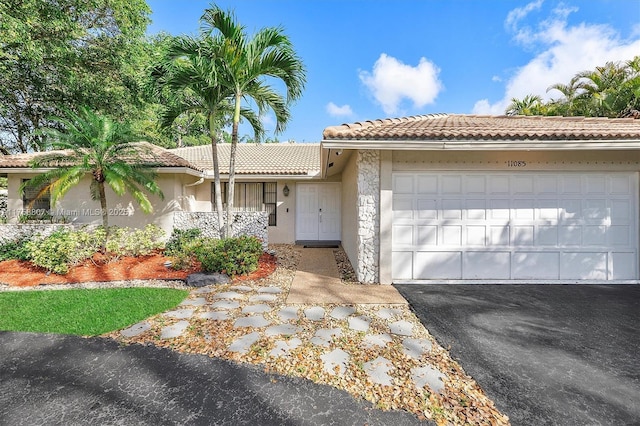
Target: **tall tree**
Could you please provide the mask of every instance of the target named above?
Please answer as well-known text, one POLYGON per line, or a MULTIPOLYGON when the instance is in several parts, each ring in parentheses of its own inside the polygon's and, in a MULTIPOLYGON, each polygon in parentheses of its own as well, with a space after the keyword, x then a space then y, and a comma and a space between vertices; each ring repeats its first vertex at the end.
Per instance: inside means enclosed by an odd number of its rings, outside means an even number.
MULTIPOLYGON (((221 192, 220 171, 217 146, 221 137, 221 129, 231 116, 233 109, 229 100, 232 94, 225 76, 222 72, 221 52, 224 47, 221 38, 202 33, 197 37, 184 36, 173 39, 163 59, 151 71, 151 79, 156 90, 156 98, 165 105, 162 117, 162 127, 169 127, 179 119, 192 114, 200 114, 206 117, 207 130, 212 148, 212 159, 214 171, 215 204, 218 215, 219 235, 225 235, 223 210, 221 192)), ((262 124, 257 115, 251 110, 241 108, 240 113, 250 124, 258 134, 263 131, 262 124)))
POLYGON ((130 193, 146 214, 154 210, 146 192, 164 198, 160 188, 155 181, 156 176, 154 169, 158 166, 148 159, 153 156, 149 149, 137 142, 139 138, 133 133, 128 125, 119 123, 106 116, 97 114, 86 108, 81 107, 79 113, 67 112, 66 117, 52 119, 59 124, 58 128, 44 129, 47 134, 48 147, 57 150, 39 155, 30 163, 33 168, 52 167, 54 168, 33 178, 23 184, 21 191, 27 186, 41 189, 40 194, 49 193, 53 207, 73 187, 87 175, 92 177, 90 192, 92 199, 100 202, 103 227, 108 231, 108 213, 105 186, 109 187, 119 196, 130 193))
POLYGON ((548 92, 556 89, 564 96, 544 103, 538 95, 527 95, 522 100, 514 98, 506 110, 506 114, 582 116, 611 117, 629 117, 640 118, 640 56, 636 56, 631 60, 624 62, 609 62, 590 71, 579 72, 572 78, 568 84, 557 83, 549 87, 548 92))
MULTIPOLYGON (((276 117, 276 133, 283 131, 290 117, 289 104, 301 96, 306 77, 303 63, 294 51, 292 43, 280 27, 270 27, 261 29, 251 37, 247 36, 244 26, 240 25, 233 14, 215 6, 205 10, 201 19, 203 28, 213 38, 219 38, 222 46, 218 72, 222 77, 220 81, 224 83, 230 94, 233 107, 231 148, 227 197, 227 218, 231 218, 234 198, 235 165, 239 126, 243 100, 251 100, 257 105, 259 116, 270 110, 276 117), (286 87, 286 98, 276 92, 270 84, 269 78, 281 81, 286 87)), ((227 219, 226 234, 229 235, 231 221, 227 219)), ((260 139, 262 134, 257 132, 256 139, 260 139)))
POLYGON ((42 133, 33 131, 57 124, 47 119, 67 109, 73 110, 77 105, 87 105, 92 109, 118 117, 135 116, 134 112, 143 104, 140 79, 146 55, 143 38, 149 19, 150 10, 144 0, 3 0, 0 4, 0 145, 12 152, 41 151, 43 147, 42 133))

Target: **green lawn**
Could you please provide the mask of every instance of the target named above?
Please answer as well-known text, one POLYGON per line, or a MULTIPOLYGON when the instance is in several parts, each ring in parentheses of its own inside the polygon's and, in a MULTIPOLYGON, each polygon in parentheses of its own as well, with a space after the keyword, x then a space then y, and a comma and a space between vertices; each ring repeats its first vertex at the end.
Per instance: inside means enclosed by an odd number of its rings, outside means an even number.
POLYGON ((187 297, 188 291, 184 290, 157 288, 119 288, 117 289, 80 289, 68 290, 4 292, 0 293, 0 330, 13 331, 46 332, 88 336, 101 334, 130 326, 148 317, 175 307, 187 297))

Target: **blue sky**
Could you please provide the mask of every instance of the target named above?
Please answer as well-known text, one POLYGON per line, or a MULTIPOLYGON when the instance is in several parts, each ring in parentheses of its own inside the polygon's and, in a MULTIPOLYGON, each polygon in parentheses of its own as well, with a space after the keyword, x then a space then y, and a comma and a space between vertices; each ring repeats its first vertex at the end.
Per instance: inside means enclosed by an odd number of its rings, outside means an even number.
MULTIPOLYGON (((238 20, 252 34, 261 27, 282 26, 307 68, 307 82, 303 97, 292 106, 292 117, 286 130, 275 137, 282 141, 320 142, 324 127, 365 120, 431 113, 459 113, 502 114, 512 97, 521 98, 530 93, 554 97, 545 90, 553 83, 567 83, 574 74, 611 61, 627 60, 640 53, 640 0, 438 0, 238 0, 214 2, 221 8, 234 11, 238 20)), ((200 16, 212 2, 199 0, 147 0, 152 12, 148 33, 197 34, 200 16)), ((273 117, 266 116, 263 120, 267 129, 275 128, 273 117)))

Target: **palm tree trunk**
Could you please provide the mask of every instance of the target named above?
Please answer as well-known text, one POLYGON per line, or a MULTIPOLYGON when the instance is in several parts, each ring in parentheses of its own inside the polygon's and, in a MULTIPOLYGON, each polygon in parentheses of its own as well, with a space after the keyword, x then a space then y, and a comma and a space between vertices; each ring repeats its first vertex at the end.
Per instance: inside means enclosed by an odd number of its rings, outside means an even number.
POLYGON ((229 172, 229 181, 227 195, 227 214, 226 233, 229 238, 231 235, 231 228, 235 182, 235 163, 238 138, 238 132, 240 116, 241 97, 240 94, 236 94, 235 103, 235 108, 233 120, 230 157, 229 172))
POLYGON ((214 172, 214 186, 216 210, 218 214, 218 232, 220 237, 224 238, 223 232, 224 230, 224 220, 222 204, 221 186, 220 179, 219 165, 216 136, 214 118, 214 114, 209 114, 209 127, 212 149, 212 157, 214 172))
POLYGON ((106 252, 107 243, 109 236, 109 232, 108 215, 106 195, 104 182, 98 180, 98 188, 101 210, 102 220, 102 224, 105 231, 105 241, 100 249, 102 253, 106 252))

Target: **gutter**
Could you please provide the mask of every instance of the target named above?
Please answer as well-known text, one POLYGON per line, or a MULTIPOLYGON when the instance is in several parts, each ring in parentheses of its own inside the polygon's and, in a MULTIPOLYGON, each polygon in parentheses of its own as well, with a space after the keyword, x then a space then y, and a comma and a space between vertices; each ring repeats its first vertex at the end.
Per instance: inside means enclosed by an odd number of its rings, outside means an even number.
POLYGON ((566 150, 595 150, 599 149, 620 150, 640 150, 640 140, 630 140, 626 139, 601 141, 595 140, 555 141, 530 141, 516 140, 482 141, 475 142, 471 141, 433 140, 351 140, 330 139, 321 141, 322 146, 327 149, 366 149, 389 150, 428 150, 441 151, 445 150, 460 151, 507 151, 530 150, 543 151, 566 150))

